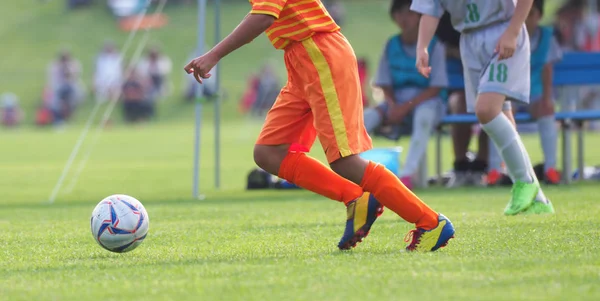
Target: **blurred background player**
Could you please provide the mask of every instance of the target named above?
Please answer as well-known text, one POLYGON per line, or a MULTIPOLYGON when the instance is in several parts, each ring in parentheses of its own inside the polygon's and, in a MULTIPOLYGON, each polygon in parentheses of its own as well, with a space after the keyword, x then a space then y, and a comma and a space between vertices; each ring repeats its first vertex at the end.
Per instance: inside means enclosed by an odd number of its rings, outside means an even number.
POLYGON ((418 0, 413 3, 412 9, 423 14, 420 25, 419 44, 417 51, 417 63, 421 73, 428 77, 431 71, 427 49, 445 9, 449 12, 453 26, 461 33, 460 50, 464 69, 467 110, 476 113, 480 123, 500 152, 514 181, 511 198, 504 211, 505 215, 515 215, 521 213, 539 213, 554 212, 551 203, 543 194, 527 153, 516 130, 509 100, 527 104, 529 100, 530 86, 530 52, 528 35, 524 25, 534 0, 504 1, 462 0, 418 0))
MULTIPOLYGON (((374 84, 382 89, 386 101, 375 108, 366 109, 364 114, 366 130, 370 133, 383 124, 388 125, 397 125, 410 123, 411 132, 411 139, 404 166, 400 173, 401 180, 408 188, 412 190, 412 177, 416 175, 420 163, 426 152, 430 135, 443 116, 444 108, 442 93, 448 85, 448 80, 446 72, 435 72, 429 79, 422 76, 416 68, 416 47, 420 14, 410 11, 411 0, 394 0, 390 10, 391 17, 402 33, 391 37, 385 46, 378 68, 374 84)), ((446 70, 446 54, 444 45, 434 39, 429 46, 429 50, 431 57, 431 65, 438 70, 446 70)))
POLYGON ((275 48, 284 50, 284 58, 288 74, 288 81, 268 114, 254 150, 254 160, 259 167, 296 185, 345 204, 347 208, 346 228, 338 246, 341 250, 350 249, 367 236, 372 225, 381 212, 383 205, 407 221, 416 225, 416 229, 409 232, 407 251, 434 251, 445 245, 454 234, 454 227, 447 218, 431 209, 401 183, 397 176, 381 165, 362 159, 358 154, 372 148, 371 140, 364 126, 361 88, 356 56, 351 46, 319 0, 251 0, 252 10, 229 36, 205 54, 191 61, 185 68, 186 72, 192 73, 199 83, 210 76, 209 71, 224 57, 265 32, 275 48), (318 135, 331 169, 306 154, 318 135))
MULTIPOLYGON (((562 59, 562 52, 558 43, 554 36, 552 27, 539 26, 540 21, 543 16, 544 8, 544 0, 535 0, 531 10, 525 23, 530 38, 531 56, 531 83, 530 102, 528 109, 530 113, 537 123, 542 149, 544 156, 544 175, 543 180, 549 184, 559 184, 560 180, 560 173, 556 170, 557 156, 557 145, 558 133, 554 112, 555 108, 552 83, 553 79, 553 63, 562 59)), ((498 179, 497 175, 500 174, 501 168, 498 164, 501 160, 497 151, 492 151, 490 160, 494 165, 490 167, 489 184, 496 184, 492 179, 498 179)))
MULTIPOLYGON (((485 131, 478 131, 478 150, 474 159, 472 160, 468 157, 469 147, 473 133, 473 126, 470 124, 451 124, 451 130, 452 140, 455 159, 453 165, 453 173, 446 185, 451 188, 469 185, 479 186, 484 184, 483 178, 487 170, 488 148, 488 137, 485 131)), ((446 45, 446 62, 450 87, 448 94, 448 109, 451 114, 467 114, 465 93, 464 88, 455 88, 459 86, 464 86, 463 68, 460 56, 460 49, 459 45, 460 37, 460 33, 453 28, 451 22, 450 15, 446 12, 442 17, 436 31, 436 37, 446 45)))

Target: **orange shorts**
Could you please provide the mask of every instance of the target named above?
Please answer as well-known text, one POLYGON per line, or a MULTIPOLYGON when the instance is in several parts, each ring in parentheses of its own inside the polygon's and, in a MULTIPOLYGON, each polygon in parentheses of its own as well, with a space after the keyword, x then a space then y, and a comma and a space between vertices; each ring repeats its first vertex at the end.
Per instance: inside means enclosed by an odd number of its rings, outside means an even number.
POLYGON ((308 39, 301 42, 295 42, 286 47, 284 56, 288 75, 288 82, 280 93, 275 103, 267 115, 265 123, 256 144, 265 145, 300 144, 310 149, 318 135, 329 163, 350 155, 362 153, 372 148, 372 142, 364 126, 361 89, 356 57, 350 44, 340 32, 319 33, 308 39))

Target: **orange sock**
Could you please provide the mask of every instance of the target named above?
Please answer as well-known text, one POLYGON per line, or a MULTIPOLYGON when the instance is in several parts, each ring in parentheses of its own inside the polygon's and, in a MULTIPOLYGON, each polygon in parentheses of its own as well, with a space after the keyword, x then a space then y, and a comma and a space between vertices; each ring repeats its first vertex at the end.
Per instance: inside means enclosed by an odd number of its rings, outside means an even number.
POLYGON ((369 162, 362 180, 361 185, 365 191, 371 192, 378 201, 383 205, 393 211, 408 222, 416 224, 416 227, 428 230, 435 228, 438 224, 438 214, 425 204, 418 197, 402 184, 399 179, 382 165, 371 162, 369 162))
POLYGON ((359 197, 363 194, 362 188, 354 183, 342 177, 320 162, 312 158, 301 152, 289 152, 280 165, 278 176, 298 186, 329 198, 346 204, 359 197))

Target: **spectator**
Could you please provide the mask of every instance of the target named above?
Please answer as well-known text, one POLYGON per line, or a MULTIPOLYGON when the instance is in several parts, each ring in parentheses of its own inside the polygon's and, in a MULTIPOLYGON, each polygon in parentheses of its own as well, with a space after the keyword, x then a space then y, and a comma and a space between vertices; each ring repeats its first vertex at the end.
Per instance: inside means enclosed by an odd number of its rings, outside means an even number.
MULTIPOLYGON (((478 153, 473 161, 468 156, 468 149, 471 139, 473 131, 473 126, 468 124, 453 124, 451 129, 455 160, 454 161, 453 175, 447 183, 447 187, 459 187, 467 185, 484 185, 483 179, 486 173, 489 144, 487 134, 483 131, 479 131, 478 138, 478 153)), ((464 85, 463 70, 459 47, 460 35, 452 26, 449 13, 445 13, 442 17, 435 35, 446 45, 447 64, 450 83, 457 85, 464 85)), ((454 89, 449 91, 448 106, 451 114, 466 114, 466 101, 464 89, 454 89)))
MULTIPOLYGON (((570 0, 559 9, 556 17, 555 32, 559 43, 563 51, 599 51, 600 47, 599 24, 599 17, 597 11, 590 11, 586 16, 585 12, 586 4, 581 0, 570 0)), ((571 86, 561 88, 559 91, 563 93, 563 98, 566 102, 562 104, 563 109, 572 110, 600 109, 600 89, 596 86, 571 86)), ((600 123, 596 121, 590 123, 592 129, 596 129, 600 128, 600 123)))
POLYGON ((274 70, 270 63, 266 63, 262 68, 258 76, 258 84, 256 94, 256 98, 252 106, 252 114, 256 116, 264 116, 268 110, 272 107, 279 93, 281 86, 274 70))
POLYGON ((161 53, 159 49, 155 47, 149 50, 146 57, 139 63, 138 72, 149 76, 151 81, 151 88, 150 97, 152 101, 154 101, 168 93, 168 77, 172 70, 172 63, 169 57, 161 53))
POLYGON ((22 121, 24 117, 23 112, 18 103, 18 99, 16 95, 11 93, 5 93, 0 96, 0 123, 4 126, 10 128, 17 127, 22 121))
MULTIPOLYGON (((405 165, 400 175, 402 182, 410 188, 412 183, 412 177, 416 175, 420 163, 425 154, 431 133, 443 115, 444 107, 441 94, 448 85, 448 78, 446 72, 433 72, 429 79, 420 75, 416 68, 416 47, 420 15, 410 10, 411 0, 394 0, 389 13, 393 20, 403 33, 390 38, 384 49, 375 80, 375 85, 383 90, 385 97, 385 103, 377 107, 365 110, 365 125, 368 131, 372 132, 381 125, 397 125, 404 124, 412 127, 412 134, 405 165)), ((446 54, 444 45, 434 39, 429 48, 431 66, 435 70, 446 70, 446 54)))
POLYGON ((97 57, 95 66, 96 68, 94 78, 94 87, 96 94, 96 100, 102 102, 112 99, 117 96, 117 93, 121 86, 123 78, 122 69, 122 57, 112 42, 105 42, 102 50, 97 57))
POLYGON ((127 76, 122 87, 122 92, 121 96, 123 104, 123 108, 124 118, 126 122, 133 123, 147 120, 154 115, 154 103, 148 101, 148 97, 151 92, 151 81, 141 73, 134 67, 127 71, 127 76))
POLYGON ((48 98, 46 102, 48 108, 52 111, 54 116, 53 120, 58 123, 64 122, 69 119, 78 104, 83 101, 84 95, 84 88, 81 78, 82 68, 80 62, 72 57, 72 54, 65 50, 59 53, 57 60, 50 64, 48 71, 48 98))

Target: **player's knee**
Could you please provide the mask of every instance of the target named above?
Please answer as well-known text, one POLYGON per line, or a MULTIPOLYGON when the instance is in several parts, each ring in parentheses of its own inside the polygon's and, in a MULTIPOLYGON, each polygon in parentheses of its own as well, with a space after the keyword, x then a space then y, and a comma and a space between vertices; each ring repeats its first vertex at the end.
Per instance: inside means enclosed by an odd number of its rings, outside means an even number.
POLYGON ((480 122, 480 123, 484 124, 489 122, 499 115, 502 110, 503 105, 505 100, 503 95, 495 93, 486 93, 484 94, 480 94, 476 103, 475 108, 475 112, 480 122))
POLYGON ((337 160, 330 163, 331 169, 339 175, 357 184, 359 184, 362 180, 363 174, 369 162, 357 155, 352 155, 347 157, 343 157, 337 160))
POLYGON ((285 157, 287 153, 287 148, 284 147, 264 145, 255 145, 253 154, 254 160, 257 166, 268 172, 272 174, 277 174, 281 163, 285 157))

